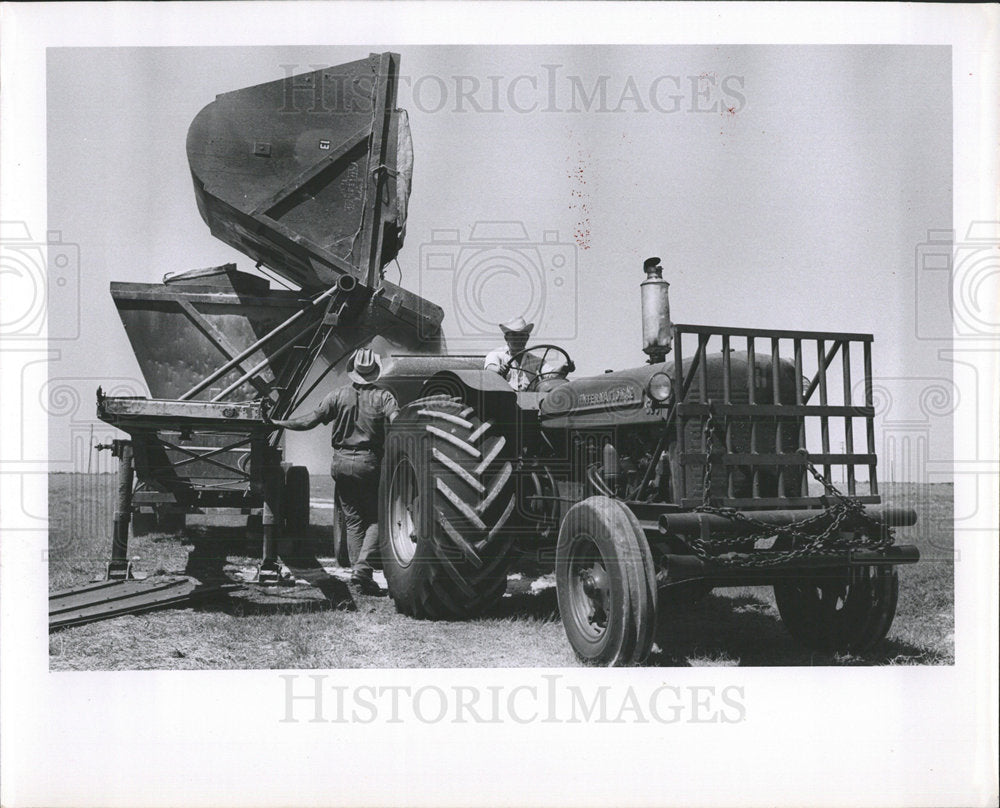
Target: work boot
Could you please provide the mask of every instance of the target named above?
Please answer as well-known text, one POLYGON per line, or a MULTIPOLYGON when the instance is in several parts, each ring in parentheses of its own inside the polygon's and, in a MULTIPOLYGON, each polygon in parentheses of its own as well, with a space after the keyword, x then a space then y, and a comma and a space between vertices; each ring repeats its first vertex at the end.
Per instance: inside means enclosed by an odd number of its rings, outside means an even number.
POLYGON ((358 594, 376 597, 382 596, 386 593, 381 588, 374 580, 371 573, 356 572, 351 575, 350 585, 358 594))

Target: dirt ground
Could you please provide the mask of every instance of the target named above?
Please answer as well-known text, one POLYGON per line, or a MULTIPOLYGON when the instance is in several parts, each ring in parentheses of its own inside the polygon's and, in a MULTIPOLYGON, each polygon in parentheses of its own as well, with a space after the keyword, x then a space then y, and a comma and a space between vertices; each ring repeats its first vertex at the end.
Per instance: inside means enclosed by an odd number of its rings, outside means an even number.
MULTIPOLYGON (((182 608, 172 608, 53 631, 50 636, 50 669, 61 670, 472 667, 564 667, 578 664, 564 635, 551 576, 536 578, 514 573, 502 602, 485 617, 465 622, 417 621, 397 613, 390 598, 359 598, 356 612, 337 611, 312 588, 312 597, 260 604, 227 594, 182 608)), ((883 491, 884 502, 917 509, 919 525, 898 531, 897 543, 919 545, 922 563, 902 568, 897 616, 887 639, 865 656, 833 656, 808 652, 789 637, 779 618, 771 590, 765 587, 717 590, 702 601, 661 614, 661 644, 655 648, 649 664, 663 666, 746 666, 950 664, 954 661, 954 615, 953 486, 898 484, 883 491)), ((80 585, 101 576, 109 550, 114 497, 114 475, 56 474, 50 477, 49 590, 80 585)), ((242 519, 191 517, 183 534, 156 534, 132 540, 129 548, 139 570, 149 575, 186 574, 205 580, 250 576, 258 546, 247 542, 242 519)), ((313 479, 313 526, 296 565, 319 564, 334 580, 348 577, 330 556, 330 480, 313 479)))

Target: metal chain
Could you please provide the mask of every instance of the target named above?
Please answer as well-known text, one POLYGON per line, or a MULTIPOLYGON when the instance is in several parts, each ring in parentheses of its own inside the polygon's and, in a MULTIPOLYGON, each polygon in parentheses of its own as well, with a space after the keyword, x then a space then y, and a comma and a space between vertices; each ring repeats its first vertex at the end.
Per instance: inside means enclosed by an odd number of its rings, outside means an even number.
POLYGON ((852 549, 881 549, 894 543, 893 530, 867 514, 859 500, 842 493, 815 468, 804 448, 797 451, 805 457, 804 464, 810 473, 836 500, 814 516, 786 525, 772 525, 755 519, 733 508, 716 507, 711 504, 711 484, 716 424, 713 406, 709 401, 709 413, 705 423, 705 470, 703 478, 703 501, 696 511, 718 515, 756 529, 751 535, 718 539, 688 538, 689 545, 699 558, 721 564, 760 567, 781 565, 808 555, 837 555, 852 549), (758 554, 757 542, 775 538, 775 545, 784 540, 791 549, 764 556, 758 554), (859 536, 841 537, 841 527, 846 523, 856 525, 860 523, 865 528, 859 536), (829 520, 829 524, 817 534, 807 530, 829 520))

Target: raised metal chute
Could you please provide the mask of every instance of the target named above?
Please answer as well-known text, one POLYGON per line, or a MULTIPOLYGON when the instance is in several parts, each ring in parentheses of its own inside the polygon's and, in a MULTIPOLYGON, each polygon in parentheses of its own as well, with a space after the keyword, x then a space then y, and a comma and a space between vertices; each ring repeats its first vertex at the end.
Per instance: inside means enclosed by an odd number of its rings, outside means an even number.
POLYGON ((412 170, 412 150, 406 113, 395 108, 399 55, 382 52, 357 61, 221 94, 198 114, 187 133, 187 152, 199 210, 214 236, 305 289, 326 289, 346 272, 366 286, 377 287, 381 269, 396 256, 402 244, 412 170))

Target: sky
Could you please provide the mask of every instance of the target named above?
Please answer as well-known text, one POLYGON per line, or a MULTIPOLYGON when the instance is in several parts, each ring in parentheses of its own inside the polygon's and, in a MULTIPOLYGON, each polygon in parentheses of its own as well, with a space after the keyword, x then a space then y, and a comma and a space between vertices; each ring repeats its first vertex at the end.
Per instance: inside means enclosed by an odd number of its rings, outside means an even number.
MULTIPOLYGON (((920 263, 929 232, 952 228, 951 51, 934 46, 640 46, 394 47, 390 42, 369 47, 49 49, 47 106, 49 230, 59 232, 79 273, 51 296, 49 394, 70 389, 79 405, 51 409, 50 453, 55 471, 81 467, 80 442, 92 423, 99 440, 113 432, 92 417, 94 388, 142 392, 141 376, 107 289, 111 281, 158 282, 164 274, 231 262, 251 270, 251 261, 210 235, 196 208, 185 151, 186 128, 216 94, 393 49, 402 55, 398 105, 408 110, 415 155, 406 244, 385 276, 445 308, 444 334, 452 351, 483 353, 500 342, 495 323, 521 314, 536 322, 535 340, 564 345, 582 375, 642 364, 638 287, 646 257, 661 256, 675 322, 874 333, 875 382, 880 393, 879 436, 884 476, 923 480, 920 459, 951 461, 951 366, 937 356, 952 328, 948 297, 920 263), (518 248, 496 261, 497 237, 517 238, 518 248), (443 252, 453 257, 450 270, 430 259, 443 252)), ((317 473, 325 471, 328 436, 315 433, 290 437, 289 452, 317 473)))

